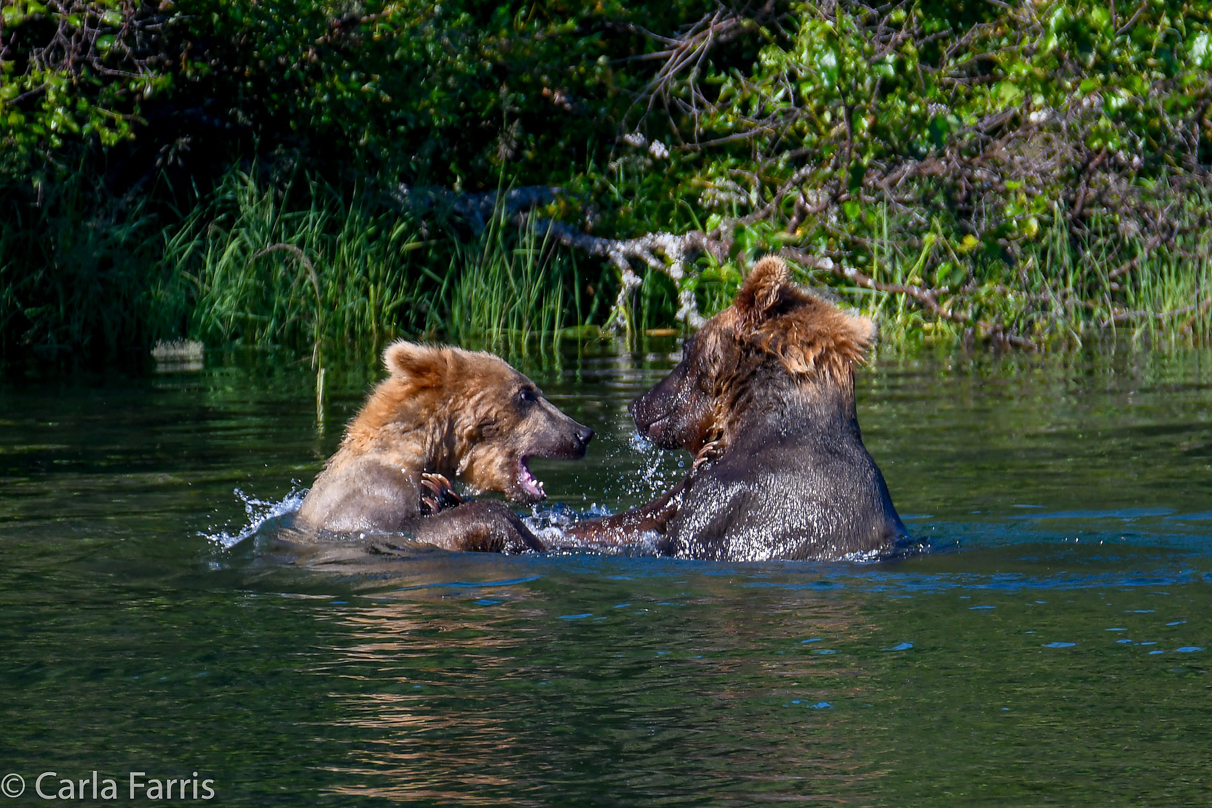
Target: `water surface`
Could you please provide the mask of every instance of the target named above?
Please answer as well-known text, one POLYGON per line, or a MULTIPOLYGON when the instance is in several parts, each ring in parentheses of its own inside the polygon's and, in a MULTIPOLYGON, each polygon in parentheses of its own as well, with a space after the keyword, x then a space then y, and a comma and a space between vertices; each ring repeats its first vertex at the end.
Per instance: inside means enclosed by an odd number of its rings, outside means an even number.
MULTIPOLYGON (((894 564, 717 564, 653 558, 420 554, 371 569, 320 573, 274 559, 262 519, 298 500, 360 402, 370 376, 353 372, 331 379, 323 432, 316 430, 313 378, 306 368, 264 363, 134 379, 0 383, 0 774, 21 773, 29 788, 14 804, 35 804, 35 776, 115 778, 125 791, 127 774, 213 780, 216 805, 744 805, 791 802, 866 805, 1205 805, 1212 801, 1212 756, 1208 744, 1212 648, 1212 367, 1207 352, 1154 353, 1111 347, 1069 357, 881 359, 859 374, 860 422, 905 522, 933 551, 894 564)), ((663 349, 647 355, 567 355, 559 368, 532 372, 554 402, 599 433, 585 462, 534 464, 552 499, 576 510, 616 510, 641 502, 679 478, 688 459, 637 444, 624 406, 672 365, 663 349)))

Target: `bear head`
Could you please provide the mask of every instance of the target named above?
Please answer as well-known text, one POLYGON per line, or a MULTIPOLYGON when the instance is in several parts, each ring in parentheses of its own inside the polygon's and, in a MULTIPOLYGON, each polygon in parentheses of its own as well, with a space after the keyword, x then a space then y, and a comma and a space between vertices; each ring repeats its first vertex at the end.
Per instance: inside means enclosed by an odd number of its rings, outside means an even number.
POLYGON ((389 346, 382 356, 390 377, 378 386, 353 424, 348 439, 383 447, 393 442, 413 450, 422 461, 417 471, 434 471, 459 478, 475 490, 498 492, 518 502, 537 502, 545 497, 542 483, 530 472, 529 462, 532 457, 572 459, 583 457, 594 432, 566 415, 549 402, 534 382, 494 355, 448 347, 436 347, 400 341, 389 346))
POLYGON ((708 444, 724 449, 745 412, 755 386, 790 383, 810 397, 815 389, 839 391, 853 399, 853 365, 862 361, 867 348, 875 341, 876 329, 871 320, 845 311, 791 282, 787 265, 780 259, 768 256, 757 263, 746 279, 732 305, 709 320, 697 333, 684 342, 682 359, 668 376, 633 402, 629 409, 641 434, 665 449, 683 448, 696 453, 708 444))

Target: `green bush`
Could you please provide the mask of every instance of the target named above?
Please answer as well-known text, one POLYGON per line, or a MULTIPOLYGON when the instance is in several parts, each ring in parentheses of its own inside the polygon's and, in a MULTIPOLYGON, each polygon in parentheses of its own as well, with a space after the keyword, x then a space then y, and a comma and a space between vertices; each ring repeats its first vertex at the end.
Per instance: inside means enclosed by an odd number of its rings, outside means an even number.
MULTIPOLYGON (((564 189, 530 218, 501 213, 545 239, 536 215, 606 238, 701 231, 703 249, 674 286, 646 263, 632 314, 590 304, 565 318, 668 326, 689 295, 706 314, 727 303, 747 262, 758 253, 781 249, 814 282, 828 285, 894 324, 883 333, 905 341, 989 338, 1036 344, 1105 328, 1199 333, 1209 325, 1209 165, 1212 157, 1212 11, 1205 3, 1147 0, 1122 8, 1094 0, 912 0, 875 7, 848 0, 827 3, 423 2, 321 2, 317 0, 185 0, 161 4, 99 0, 6 3, 0 39, 0 183, 6 190, 0 232, 0 343, 6 356, 37 344, 123 345, 185 330, 211 341, 277 342, 301 348, 434 327, 427 294, 473 281, 444 275, 450 266, 485 267, 479 220, 443 225, 438 210, 382 206, 401 183, 467 193, 531 184, 564 189), (127 314, 67 328, 73 294, 46 291, 80 286, 95 309, 112 297, 127 314), (340 266, 341 296, 317 295, 299 254, 340 266), (223 178, 259 165, 255 193, 223 178), (240 261, 251 267, 246 287, 219 282, 240 261), (63 257, 72 250, 95 251, 95 262, 63 257), (414 255, 401 245, 439 241, 414 255)), ((496 284, 516 271, 567 285, 531 296, 539 310, 588 294, 598 303, 619 281, 615 264, 588 257, 573 269, 565 255, 557 269, 527 259, 484 274, 480 282, 496 284)), ((556 326, 537 311, 525 326, 492 325, 503 332, 556 326)))

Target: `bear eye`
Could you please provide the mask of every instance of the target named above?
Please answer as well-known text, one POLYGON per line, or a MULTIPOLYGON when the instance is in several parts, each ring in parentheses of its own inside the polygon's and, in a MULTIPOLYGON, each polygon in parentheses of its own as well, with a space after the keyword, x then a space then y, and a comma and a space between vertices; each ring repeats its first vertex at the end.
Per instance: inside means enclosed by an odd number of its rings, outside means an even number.
POLYGON ((524 388, 518 392, 518 401, 525 403, 532 403, 537 401, 537 392, 531 388, 524 388))

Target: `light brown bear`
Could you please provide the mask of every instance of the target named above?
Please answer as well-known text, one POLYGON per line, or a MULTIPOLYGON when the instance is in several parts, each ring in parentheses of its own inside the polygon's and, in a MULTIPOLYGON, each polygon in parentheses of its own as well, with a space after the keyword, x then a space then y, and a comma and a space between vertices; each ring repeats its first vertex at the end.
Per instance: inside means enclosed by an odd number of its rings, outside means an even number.
POLYGON ((618 515, 580 522, 566 532, 576 540, 607 544, 627 544, 655 538, 659 552, 686 557, 731 561, 780 559, 823 560, 873 557, 893 551, 906 534, 879 469, 863 444, 856 411, 854 368, 876 337, 872 321, 845 311, 791 282, 787 266, 778 258, 766 257, 753 268, 731 306, 711 319, 683 345, 683 359, 667 377, 633 402, 630 409, 640 433, 664 449, 686 449, 697 457, 692 470, 678 486, 653 502, 618 515))
POLYGON ((553 407, 532 381, 494 355, 448 347, 434 347, 399 341, 388 347, 382 357, 390 377, 379 383, 348 428, 338 451, 331 457, 304 500, 295 519, 303 526, 335 533, 401 534, 451 550, 495 551, 545 548, 513 511, 500 501, 463 501, 454 495, 447 480, 460 479, 477 492, 500 492, 513 501, 529 503, 544 499, 546 493, 527 465, 532 457, 577 459, 583 456, 594 433, 553 407))

